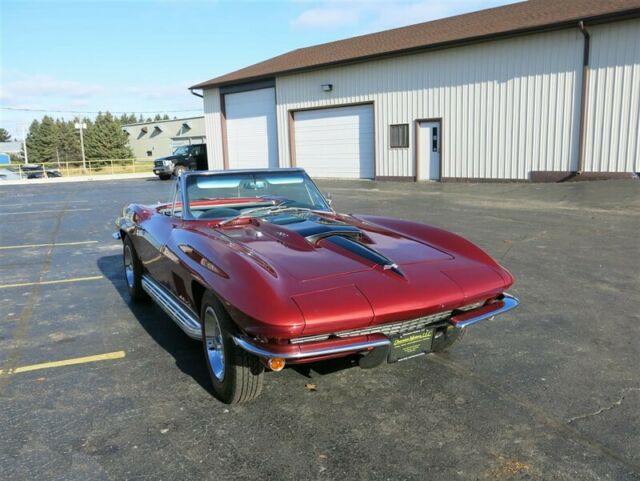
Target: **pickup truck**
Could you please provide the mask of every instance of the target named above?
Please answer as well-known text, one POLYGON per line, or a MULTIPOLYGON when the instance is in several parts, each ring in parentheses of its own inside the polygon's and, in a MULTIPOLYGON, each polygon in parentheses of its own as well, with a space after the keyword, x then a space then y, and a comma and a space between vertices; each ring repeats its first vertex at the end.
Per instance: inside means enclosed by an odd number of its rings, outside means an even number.
POLYGON ((166 180, 170 179, 172 175, 177 177, 183 172, 189 170, 208 170, 206 144, 191 144, 177 147, 170 156, 159 158, 154 161, 154 166, 153 170, 154 174, 158 175, 161 180, 166 180))

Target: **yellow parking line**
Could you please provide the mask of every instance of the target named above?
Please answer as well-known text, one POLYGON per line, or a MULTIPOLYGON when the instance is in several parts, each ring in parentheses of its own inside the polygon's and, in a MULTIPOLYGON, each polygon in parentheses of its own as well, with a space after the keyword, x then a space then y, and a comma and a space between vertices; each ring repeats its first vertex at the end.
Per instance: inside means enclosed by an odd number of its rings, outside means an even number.
POLYGON ((25 366, 9 369, 0 369, 0 376, 5 375, 10 375, 27 372, 44 369, 67 366, 82 364, 101 361, 119 359, 124 358, 126 354, 123 350, 114 352, 90 356, 69 359, 25 366))
POLYGON ((89 277, 81 277, 75 278, 54 280, 48 281, 41 281, 21 283, 0 285, 0 289, 19 287, 25 287, 35 285, 46 285, 68 283, 86 281, 96 280, 103 279, 105 276, 93 276, 89 277))
POLYGON ((0 250, 19 249, 33 248, 46 247, 71 246, 91 244, 95 244, 99 241, 81 241, 77 242, 57 243, 32 244, 24 245, 0 246, 0 250))
MULTIPOLYGON (((59 210, 41 210, 37 211, 33 211, 13 212, 8 212, 0 213, 0 216, 13 215, 33 214, 50 213, 58 213, 61 211, 59 210)), ((79 211, 87 211, 94 210, 91 208, 82 208, 78 209, 66 209, 71 213, 79 211)))

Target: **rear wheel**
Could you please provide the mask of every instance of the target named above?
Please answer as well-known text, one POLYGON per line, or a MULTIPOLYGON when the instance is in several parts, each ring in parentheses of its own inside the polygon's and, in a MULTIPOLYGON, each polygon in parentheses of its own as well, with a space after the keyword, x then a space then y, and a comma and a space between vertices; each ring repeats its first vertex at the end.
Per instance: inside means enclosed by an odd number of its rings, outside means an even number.
POLYGON ((233 329, 233 324, 226 311, 216 297, 208 291, 203 297, 201 311, 202 339, 205 357, 213 388, 214 395, 221 401, 228 404, 245 402, 258 397, 262 390, 264 367, 258 358, 236 346, 231 336, 233 329))
POLYGON ((432 352, 442 352, 447 350, 462 339, 467 329, 459 329, 453 326, 449 326, 443 331, 436 332, 435 336, 432 343, 432 352))
POLYGON ((146 293, 142 288, 142 263, 138 257, 132 242, 129 236, 126 236, 123 243, 123 263, 125 278, 129 295, 132 301, 139 302, 149 299, 146 293))

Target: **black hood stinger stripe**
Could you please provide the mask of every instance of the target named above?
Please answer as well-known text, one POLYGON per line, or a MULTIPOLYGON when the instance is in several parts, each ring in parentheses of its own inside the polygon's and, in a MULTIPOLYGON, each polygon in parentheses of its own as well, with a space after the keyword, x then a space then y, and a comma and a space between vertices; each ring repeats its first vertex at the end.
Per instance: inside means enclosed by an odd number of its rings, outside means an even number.
POLYGON ((390 270, 399 275, 404 277, 398 266, 391 260, 367 246, 351 238, 338 235, 332 235, 323 239, 329 242, 351 252, 380 266, 385 270, 390 270))

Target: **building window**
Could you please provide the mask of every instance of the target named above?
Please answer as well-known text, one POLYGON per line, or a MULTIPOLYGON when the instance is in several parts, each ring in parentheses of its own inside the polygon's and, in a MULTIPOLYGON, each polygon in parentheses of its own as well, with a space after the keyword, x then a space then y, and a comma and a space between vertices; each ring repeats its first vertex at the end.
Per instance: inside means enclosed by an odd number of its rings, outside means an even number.
POLYGON ((153 152, 151 150, 147 150, 149 151, 146 151, 146 155, 149 157, 153 156, 153 152))
POLYGON ((390 148, 409 148, 409 124, 397 124, 395 125, 390 125, 390 148))

